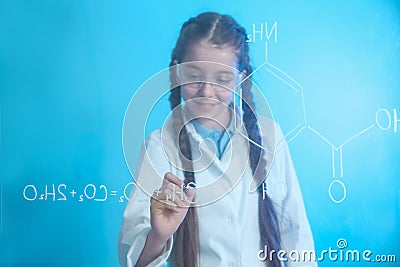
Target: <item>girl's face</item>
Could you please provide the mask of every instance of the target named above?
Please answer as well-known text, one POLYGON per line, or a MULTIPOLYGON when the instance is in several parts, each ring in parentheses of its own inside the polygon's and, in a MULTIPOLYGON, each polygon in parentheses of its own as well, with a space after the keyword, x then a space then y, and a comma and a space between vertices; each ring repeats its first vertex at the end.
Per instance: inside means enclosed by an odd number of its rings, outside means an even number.
POLYGON ((182 63, 187 63, 180 66, 178 70, 178 76, 182 83, 181 90, 182 96, 189 111, 193 117, 197 117, 199 122, 210 128, 223 128, 227 126, 229 122, 230 116, 228 105, 231 103, 236 84, 238 83, 241 76, 236 69, 238 65, 237 58, 234 49, 228 46, 222 47, 217 47, 206 41, 202 41, 190 46, 184 58, 182 63))

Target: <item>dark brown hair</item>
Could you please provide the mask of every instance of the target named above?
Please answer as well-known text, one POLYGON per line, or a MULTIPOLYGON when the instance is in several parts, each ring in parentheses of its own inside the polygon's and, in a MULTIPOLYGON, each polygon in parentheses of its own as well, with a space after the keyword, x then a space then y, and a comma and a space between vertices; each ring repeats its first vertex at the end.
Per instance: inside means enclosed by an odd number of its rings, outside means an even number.
MULTIPOLYGON (((210 12, 206 12, 188 20, 182 26, 179 37, 172 53, 170 67, 182 62, 188 48, 194 43, 204 40, 214 45, 232 47, 236 51, 238 62, 238 70, 248 74, 252 73, 249 55, 249 47, 246 41, 246 31, 231 16, 210 12)), ((174 243, 170 260, 171 265, 175 267, 197 267, 200 244, 197 213, 196 207, 190 207, 186 216, 175 234, 174 243)), ((170 100, 171 110, 173 110, 174 128, 178 137, 181 159, 184 166, 184 183, 195 182, 193 166, 189 163, 192 158, 189 137, 185 127, 181 128, 183 120, 181 112, 176 109, 181 103, 181 91, 180 86, 174 86, 177 84, 175 68, 171 68, 170 78, 171 82, 170 100)), ((263 200, 262 185, 258 189, 259 222, 262 247, 266 246, 271 250, 279 251, 281 247, 279 226, 276 212, 271 200, 267 195, 263 200)), ((259 125, 256 117, 254 103, 251 91, 252 82, 249 77, 241 84, 242 94, 243 121, 249 138, 257 144, 261 145, 262 143, 259 125)), ((250 152, 249 158, 253 176, 259 180, 266 178, 266 161, 264 157, 264 151, 258 146, 249 141, 250 152)), ((271 267, 279 267, 280 263, 275 255, 271 262, 268 257, 266 264, 271 267)))

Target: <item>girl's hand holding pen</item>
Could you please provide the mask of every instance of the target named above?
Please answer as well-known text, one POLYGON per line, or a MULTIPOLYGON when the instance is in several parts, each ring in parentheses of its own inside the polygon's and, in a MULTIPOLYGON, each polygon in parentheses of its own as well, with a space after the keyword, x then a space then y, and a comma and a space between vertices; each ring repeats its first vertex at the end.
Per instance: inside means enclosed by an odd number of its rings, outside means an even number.
POLYGON ((163 183, 161 188, 155 191, 151 199, 150 216, 153 235, 160 241, 165 242, 176 232, 186 215, 186 214, 195 195, 195 189, 192 187, 186 187, 183 182, 176 176, 171 173, 167 172, 164 177, 163 183))

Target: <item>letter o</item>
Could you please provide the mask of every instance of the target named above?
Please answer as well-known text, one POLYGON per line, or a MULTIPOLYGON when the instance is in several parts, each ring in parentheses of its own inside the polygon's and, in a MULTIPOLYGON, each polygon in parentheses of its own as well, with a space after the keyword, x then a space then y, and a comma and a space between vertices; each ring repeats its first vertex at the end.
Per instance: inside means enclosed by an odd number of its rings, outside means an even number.
POLYGON ((26 200, 31 201, 32 201, 36 200, 37 196, 37 191, 35 186, 31 184, 26 186, 25 187, 23 191, 23 196, 26 200), (26 190, 29 188, 33 188, 34 193, 34 197, 32 198, 27 197, 26 194, 26 190))
POLYGON ((343 202, 346 197, 346 188, 345 184, 341 181, 336 179, 337 180, 334 180, 330 183, 328 191, 330 197, 332 201, 336 203, 340 203, 343 202), (331 191, 332 189, 332 187, 334 183, 337 183, 341 185, 343 189, 343 196, 340 200, 336 200, 333 196, 331 191))

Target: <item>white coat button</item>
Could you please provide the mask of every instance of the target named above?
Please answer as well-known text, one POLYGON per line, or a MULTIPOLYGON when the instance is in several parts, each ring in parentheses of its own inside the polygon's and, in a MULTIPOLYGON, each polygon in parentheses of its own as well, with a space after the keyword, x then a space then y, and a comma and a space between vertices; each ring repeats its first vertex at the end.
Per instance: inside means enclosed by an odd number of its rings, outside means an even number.
POLYGON ((227 223, 233 223, 233 220, 230 218, 229 218, 224 221, 227 223))

